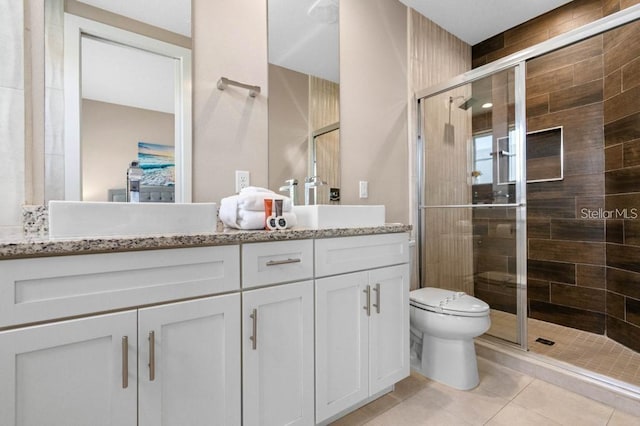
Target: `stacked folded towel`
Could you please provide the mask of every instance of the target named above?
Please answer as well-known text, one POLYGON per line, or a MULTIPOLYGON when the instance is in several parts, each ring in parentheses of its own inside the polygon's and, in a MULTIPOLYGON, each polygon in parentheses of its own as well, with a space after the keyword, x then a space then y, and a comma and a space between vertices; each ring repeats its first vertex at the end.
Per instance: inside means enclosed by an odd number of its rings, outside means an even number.
POLYGON ((286 219, 288 228, 295 226, 297 222, 296 217, 292 210, 292 204, 289 198, 264 188, 256 187, 248 187, 241 190, 239 194, 227 197, 221 200, 219 217, 225 226, 238 229, 248 230, 265 228, 265 212, 264 199, 279 199, 283 200, 283 215, 286 219))

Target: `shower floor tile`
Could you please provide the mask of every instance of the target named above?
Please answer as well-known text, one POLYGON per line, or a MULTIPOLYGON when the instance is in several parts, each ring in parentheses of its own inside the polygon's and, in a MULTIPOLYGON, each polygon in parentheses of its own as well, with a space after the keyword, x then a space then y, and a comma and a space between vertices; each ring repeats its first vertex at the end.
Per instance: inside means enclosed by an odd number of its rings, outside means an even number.
MULTIPOLYGON (((640 354, 616 342, 608 337, 538 320, 528 318, 528 346, 530 351, 561 361, 566 362, 589 371, 640 387, 640 354), (537 337, 556 342, 550 346, 536 341, 537 337)), ((511 341, 516 341, 516 315, 496 310, 491 311, 492 326, 487 334, 511 341)))

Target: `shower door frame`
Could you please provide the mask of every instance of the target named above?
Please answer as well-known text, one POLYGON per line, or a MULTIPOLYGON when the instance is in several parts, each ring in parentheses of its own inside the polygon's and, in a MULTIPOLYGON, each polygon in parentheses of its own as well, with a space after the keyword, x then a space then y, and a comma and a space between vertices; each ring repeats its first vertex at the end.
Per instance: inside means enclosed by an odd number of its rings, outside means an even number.
POLYGON ((416 109, 416 182, 415 205, 418 284, 422 287, 423 279, 423 210, 429 208, 488 208, 499 207, 516 209, 516 245, 517 249, 516 272, 518 339, 517 348, 527 351, 527 278, 526 189, 526 61, 640 19, 640 4, 638 4, 515 53, 464 73, 442 83, 414 92, 414 98, 416 109), (517 161, 516 166, 516 203, 483 205, 473 205, 425 206, 423 198, 425 177, 424 154, 424 138, 422 124, 422 100, 512 68, 515 72, 515 130, 517 161))
POLYGON ((419 261, 418 270, 419 282, 422 286, 423 234, 422 226, 423 220, 423 210, 432 209, 467 208, 471 209, 488 208, 516 208, 516 299, 518 328, 516 345, 522 349, 527 350, 526 332, 527 322, 519 319, 527 317, 526 284, 527 268, 526 225, 526 152, 524 148, 526 134, 525 83, 525 62, 521 61, 498 69, 493 69, 459 81, 454 86, 439 87, 433 91, 425 91, 423 96, 417 98, 418 135, 417 142, 417 161, 418 191, 417 198, 418 202, 417 223, 418 257, 419 261), (516 152, 515 179, 516 198, 513 203, 487 204, 425 205, 423 186, 426 178, 424 160, 425 156, 424 137, 422 133, 422 100, 451 90, 510 69, 514 69, 514 86, 515 108, 514 132, 516 152))

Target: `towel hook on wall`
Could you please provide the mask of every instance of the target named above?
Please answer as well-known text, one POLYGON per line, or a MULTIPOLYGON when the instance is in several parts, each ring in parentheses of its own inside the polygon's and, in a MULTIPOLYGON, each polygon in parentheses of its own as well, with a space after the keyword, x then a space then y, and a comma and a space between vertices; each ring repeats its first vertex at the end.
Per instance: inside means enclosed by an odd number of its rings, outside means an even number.
POLYGON ((256 97, 261 91, 260 86, 249 85, 232 80, 225 77, 221 77, 217 83, 217 88, 220 90, 225 90, 226 86, 234 86, 242 88, 249 90, 249 95, 252 97, 256 97))

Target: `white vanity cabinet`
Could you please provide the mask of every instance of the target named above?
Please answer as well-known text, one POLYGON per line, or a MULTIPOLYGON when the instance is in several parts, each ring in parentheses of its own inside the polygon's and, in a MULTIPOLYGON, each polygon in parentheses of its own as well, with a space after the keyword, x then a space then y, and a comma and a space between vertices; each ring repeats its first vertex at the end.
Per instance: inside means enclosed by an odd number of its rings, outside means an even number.
POLYGON ((232 294, 112 314, 96 316, 0 332, 0 395, 0 425, 180 425, 240 424, 240 295, 232 294))
POLYGON ((141 309, 138 314, 138 359, 139 425, 241 425, 240 300, 240 294, 230 294, 141 309))
POLYGON ((241 424, 240 339, 239 246, 226 246, 2 261, 3 273, 0 282, 1 305, 10 311, 0 315, 0 326, 19 325, 0 332, 0 425, 76 425, 241 424), (42 325, 19 327, 20 322, 51 321, 42 325), (103 315, 90 315, 94 312, 120 309, 124 311, 103 315), (206 297, 210 293, 223 292, 236 289, 235 293, 206 297), (58 319, 87 314, 86 317, 62 321, 58 319), (189 297, 200 297, 189 301, 166 303, 189 297))
POLYGON ((409 374, 409 293, 408 238, 406 234, 377 235, 316 240, 316 276, 329 275, 315 280, 316 342, 316 422, 321 423, 385 390, 409 374))
POLYGON ((243 288, 250 288, 242 293, 243 331, 242 335, 243 385, 243 425, 314 425, 314 361, 313 266, 313 240, 290 241, 247 244, 243 245, 243 288), (307 280, 285 283, 303 278, 307 280), (266 285, 270 287, 257 288, 266 285))
POLYGON ((240 286, 239 246, 228 246, 188 248, 61 256, 0 261, 0 329, 4 327, 108 311, 239 290, 240 286))
POLYGON ((392 385, 409 374, 408 234, 402 233, 262 242, 231 245, 0 260, 0 425, 247 425, 309 425, 325 423, 390 390, 392 385))
POLYGON ((134 310, 120 313, 103 315, 0 332, 0 425, 49 425, 53 426, 76 425, 137 425, 136 346, 136 329, 137 315, 134 310))

